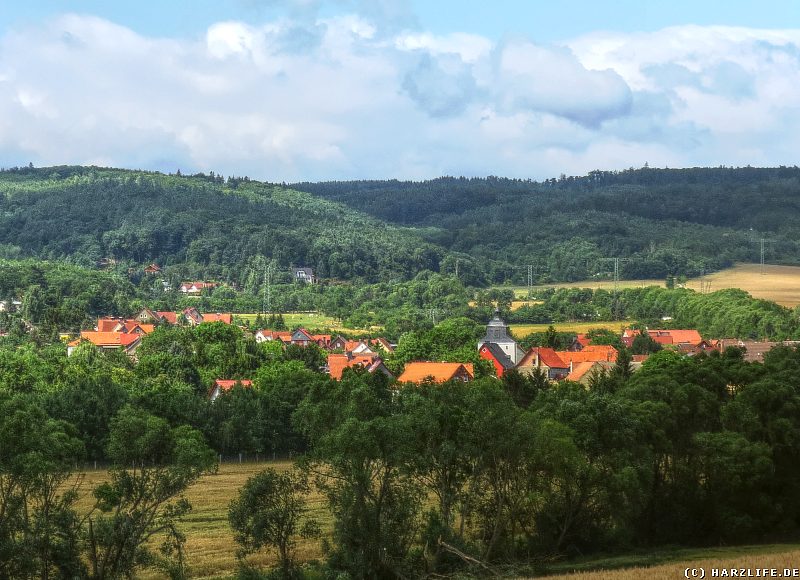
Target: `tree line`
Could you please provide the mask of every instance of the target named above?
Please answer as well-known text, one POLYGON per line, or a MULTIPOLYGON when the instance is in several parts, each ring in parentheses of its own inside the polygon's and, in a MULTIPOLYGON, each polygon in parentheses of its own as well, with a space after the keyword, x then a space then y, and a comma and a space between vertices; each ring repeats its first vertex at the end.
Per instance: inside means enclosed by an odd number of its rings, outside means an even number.
MULTIPOLYGON (((339 382, 318 373, 314 349, 270 350, 251 356, 224 325, 214 324, 190 337, 180 328, 155 337, 134 369, 118 358, 83 347, 65 363, 49 351, 28 346, 0 349, 0 513, 0 576, 115 578, 156 566, 174 578, 186 577, 191 570, 179 521, 189 508, 181 493, 214 465, 215 446, 232 444, 294 449, 303 454, 293 474, 263 473, 246 484, 229 513, 240 551, 242 577, 256 578, 268 572, 250 569, 246 555, 273 546, 280 556, 279 577, 346 574, 353 578, 420 577, 436 574, 531 574, 553 557, 650 548, 668 544, 698 546, 787 539, 798 532, 800 493, 796 439, 800 436, 800 351, 776 348, 759 363, 745 363, 739 349, 688 358, 669 351, 657 352, 634 374, 625 355, 612 371, 593 375, 588 388, 574 383, 550 384, 543 375, 508 373, 501 380, 488 376, 471 382, 395 387, 382 375, 347 369, 339 382), (110 461, 109 481, 93 491, 93 509, 79 514, 71 486, 75 462, 92 455, 110 461), (225 364, 251 370, 253 388, 236 388, 208 404, 196 378, 226 371, 225 364), (296 560, 291 548, 303 536, 328 546, 316 572, 296 560), (323 536, 305 506, 311 489, 322 495, 333 524, 323 536), (217 432, 203 427, 222 418, 217 432), (155 536, 166 540, 159 546, 146 541, 155 536)), ((437 330, 439 339, 451 348, 465 348, 475 339, 468 322, 437 330)), ((419 335, 404 346, 408 357, 431 336, 419 335)))

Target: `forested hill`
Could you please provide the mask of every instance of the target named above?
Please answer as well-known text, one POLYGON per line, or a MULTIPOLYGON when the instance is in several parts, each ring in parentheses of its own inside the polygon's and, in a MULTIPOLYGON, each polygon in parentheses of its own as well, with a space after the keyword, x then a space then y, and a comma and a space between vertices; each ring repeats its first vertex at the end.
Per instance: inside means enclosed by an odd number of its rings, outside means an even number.
POLYGON ((426 228, 428 240, 465 255, 461 267, 468 272, 468 254, 485 266, 490 278, 500 279, 513 273, 520 281, 525 274, 522 266, 533 263, 540 279, 581 280, 611 268, 603 257, 634 257, 621 265, 624 278, 661 277, 670 274, 698 275, 702 269, 718 269, 739 261, 759 261, 761 237, 767 238, 766 257, 769 262, 797 263, 800 234, 800 168, 726 168, 642 169, 617 172, 595 171, 584 177, 563 177, 539 182, 498 178, 471 179, 447 177, 424 182, 366 181, 293 184, 293 188, 346 204, 386 221, 426 228))
POLYGON ((646 168, 621 172, 592 172, 589 176, 536 182, 496 178, 442 178, 425 182, 371 181, 277 185, 211 174, 188 176, 88 167, 30 168, 0 171, 0 258, 33 257, 67 261, 90 268, 103 259, 115 259, 118 268, 138 267, 155 262, 179 277, 206 277, 245 284, 271 260, 277 272, 286 275, 290 265, 309 266, 324 279, 382 281, 409 279, 424 270, 455 274, 468 286, 514 281, 525 283, 528 263, 533 265, 537 282, 579 280, 610 274, 612 257, 629 258, 621 263, 622 278, 662 278, 669 275, 692 275, 729 266, 736 261, 758 261, 763 237, 767 262, 796 263, 800 254, 800 168, 722 168, 667 170, 646 168))
POLYGON ((34 257, 61 260, 92 267, 103 258, 112 258, 120 265, 143 265, 153 262, 176 269, 181 274, 243 282, 255 264, 263 265, 262 256, 274 260, 277 272, 287 272, 289 265, 310 266, 323 278, 379 280, 409 279, 422 270, 438 270, 444 252, 408 228, 391 226, 348 207, 285 188, 244 179, 225 179, 216 175, 172 176, 148 172, 80 167, 24 168, 0 172, 0 258, 34 257))

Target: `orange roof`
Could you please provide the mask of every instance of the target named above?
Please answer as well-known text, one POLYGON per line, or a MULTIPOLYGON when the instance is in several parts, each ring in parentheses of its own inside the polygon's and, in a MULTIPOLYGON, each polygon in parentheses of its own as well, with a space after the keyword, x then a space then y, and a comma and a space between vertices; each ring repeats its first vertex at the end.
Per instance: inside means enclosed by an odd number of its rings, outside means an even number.
MULTIPOLYGON (((661 332, 666 332, 672 338, 673 344, 690 344, 695 345, 701 342, 702 338, 699 332, 693 329, 685 329, 675 330, 671 329, 667 331, 658 331, 661 332)), ((654 331, 648 331, 651 333, 654 331)))
POLYGON ((430 378, 435 382, 445 382, 456 378, 459 373, 462 369, 466 370, 470 379, 474 377, 473 363, 425 362, 411 362, 405 365, 404 371, 398 379, 399 382, 409 382, 420 383, 430 378))
POLYGON ((122 321, 117 318, 111 318, 107 317, 98 319, 97 324, 97 332, 113 332, 114 328, 122 321))
POLYGON ((599 363, 595 361, 587 361, 585 362, 580 362, 573 366, 573 370, 567 375, 566 380, 578 382, 599 363))
POLYGON ((591 345, 591 339, 587 338, 586 334, 584 333, 579 333, 576 337, 576 341, 581 345, 584 347, 591 345))
POLYGON ((163 311, 159 311, 156 313, 160 316, 170 324, 175 325, 177 324, 177 314, 174 312, 163 311))
POLYGON ((550 368, 568 368, 569 366, 568 362, 564 362, 552 348, 542 347, 533 347, 528 352, 518 364, 519 367, 529 366, 535 358, 536 354, 538 354, 540 363, 550 368))
POLYGON ((137 327, 141 329, 144 334, 152 333, 155 329, 155 325, 149 324, 140 323, 135 320, 125 320, 123 323, 124 328, 126 333, 133 333, 137 327))
POLYGON ((215 386, 219 387, 223 391, 228 391, 232 389, 236 384, 241 384, 242 387, 252 387, 252 380, 232 380, 216 379, 215 382, 215 386))
POLYGON ((573 352, 569 351, 557 351, 556 353, 559 358, 569 365, 569 363, 593 362, 602 361, 615 362, 617 358, 617 351, 613 346, 601 345, 591 345, 580 351, 573 352))
POLYGON ((140 335, 115 332, 81 331, 81 340, 87 340, 98 346, 104 347, 117 346, 128 346, 140 339, 140 335))
POLYGON ((337 380, 341 379, 344 369, 359 366, 367 367, 375 361, 376 355, 372 354, 366 355, 357 355, 352 358, 345 354, 328 354, 328 365, 330 376, 337 380))
POLYGON ((287 343, 291 341, 291 337, 293 333, 290 331, 274 331, 265 329, 261 331, 262 336, 268 339, 275 340, 279 340, 287 343))
POLYGON ((210 313, 206 314, 202 314, 203 322, 222 322, 226 324, 232 324, 232 315, 228 313, 224 314, 217 313, 215 314, 210 313))
POLYGON ((640 363, 645 361, 649 358, 650 354, 636 354, 632 355, 632 362, 640 362, 640 363))

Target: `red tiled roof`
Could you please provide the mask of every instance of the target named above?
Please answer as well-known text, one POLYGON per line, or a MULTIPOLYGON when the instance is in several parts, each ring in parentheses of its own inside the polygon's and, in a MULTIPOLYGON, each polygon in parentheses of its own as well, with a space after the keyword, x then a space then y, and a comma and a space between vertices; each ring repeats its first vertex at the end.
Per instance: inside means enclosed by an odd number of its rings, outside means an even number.
POLYGON ((345 368, 352 368, 357 366, 368 367, 380 360, 374 354, 366 355, 358 355, 351 357, 345 354, 328 354, 328 365, 330 377, 340 381, 345 368))
POLYGON ((177 314, 174 312, 162 311, 158 311, 157 314, 163 318, 167 322, 172 325, 177 325, 177 314))
POLYGON ((573 370, 567 375, 566 380, 578 382, 599 363, 595 361, 587 361, 578 363, 573 366, 573 370))
POLYGON ((592 362, 601 361, 616 362, 618 352, 613 346, 601 345, 591 345, 580 351, 575 352, 569 351, 556 351, 557 356, 569 366, 569 363, 592 362))
POLYGON ((474 378, 473 363, 424 362, 408 362, 403 372, 398 379, 399 382, 410 382, 419 383, 430 378, 435 382, 445 382, 456 377, 461 369, 465 369, 471 378, 474 378))
POLYGON ((126 347, 139 340, 140 336, 136 334, 131 334, 115 332, 81 331, 81 340, 87 340, 98 346, 104 347, 117 346, 121 346, 126 347))
POLYGON ((97 332, 112 332, 121 321, 119 318, 99 318, 97 324, 97 332))
POLYGON ((232 324, 232 315, 229 313, 222 314, 218 313, 207 313, 202 315, 203 322, 222 322, 226 324, 232 324))
POLYGON ((252 380, 234 380, 216 379, 214 385, 214 386, 219 387, 221 390, 226 392, 232 389, 237 384, 241 384, 242 387, 248 388, 252 386, 252 380))
POLYGON ((293 333, 289 331, 274 331, 265 329, 261 330, 261 334, 267 339, 275 340, 279 340, 287 343, 291 341, 291 337, 293 333))

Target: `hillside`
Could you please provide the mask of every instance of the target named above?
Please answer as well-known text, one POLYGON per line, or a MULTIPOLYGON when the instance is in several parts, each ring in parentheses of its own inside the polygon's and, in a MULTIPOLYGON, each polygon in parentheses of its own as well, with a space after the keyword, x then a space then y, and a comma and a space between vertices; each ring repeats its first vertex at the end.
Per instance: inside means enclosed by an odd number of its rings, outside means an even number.
POLYGON ((691 277, 732 266, 735 262, 758 262, 762 237, 767 263, 796 264, 800 248, 800 169, 717 168, 668 170, 647 168, 620 172, 592 172, 589 176, 536 182, 495 178, 444 178, 423 182, 378 181, 303 183, 287 186, 211 174, 188 176, 90 167, 58 167, 0 170, 0 258, 34 258, 69 261, 90 268, 103 258, 113 258, 122 270, 156 262, 177 276, 199 276, 226 280, 244 285, 263 269, 263 255, 285 276, 290 265, 310 266, 324 279, 377 281, 408 280, 425 269, 458 276, 465 285, 481 286, 509 281, 525 284, 530 263, 537 283, 608 279, 613 269, 611 257, 619 257, 622 279, 663 279, 670 274, 691 277))
POLYGON ((621 276, 629 279, 662 278, 671 274, 697 276, 704 270, 717 270, 741 262, 757 262, 760 258, 760 238, 766 238, 765 255, 767 262, 797 263, 800 229, 800 168, 759 169, 758 168, 641 169, 618 172, 592 172, 587 177, 554 179, 541 182, 514 180, 492 177, 484 179, 444 178, 424 182, 370 181, 293 184, 294 188, 353 206, 385 221, 425 228, 427 239, 463 256, 460 270, 470 274, 469 254, 480 263, 475 266, 496 283, 510 277, 524 284, 527 274, 526 264, 534 264, 538 282, 584 280, 600 274, 607 275, 613 269, 606 257, 633 258, 621 264, 621 276))
POLYGON ((90 267, 102 258, 111 258, 124 265, 141 265, 155 262, 163 266, 180 266, 180 274, 222 278, 242 284, 257 256, 271 257, 284 272, 291 265, 311 266, 325 278, 383 280, 412 277, 421 270, 438 270, 443 251, 407 228, 391 226, 339 204, 272 184, 202 175, 187 177, 137 171, 76 167, 0 171, 0 258, 33 257, 68 261, 90 267))

